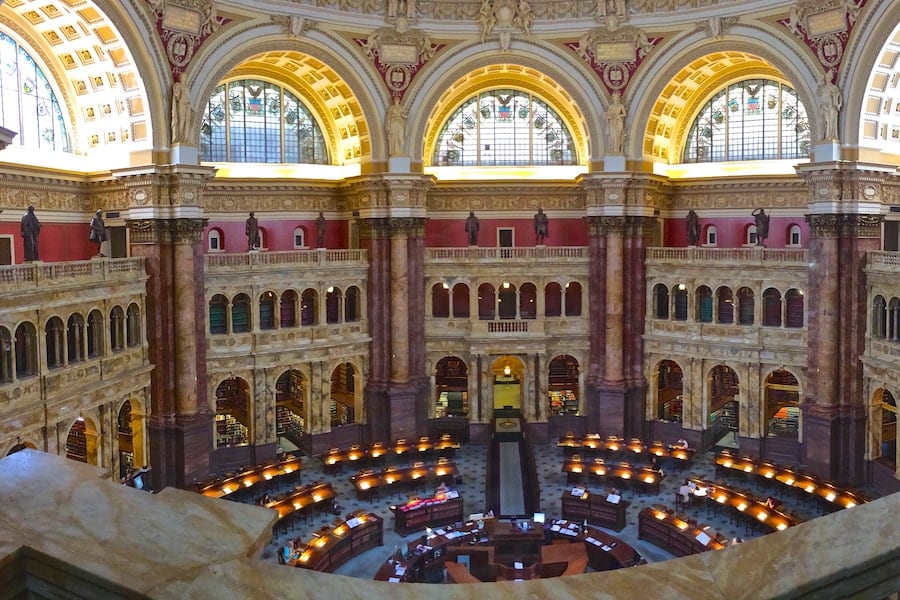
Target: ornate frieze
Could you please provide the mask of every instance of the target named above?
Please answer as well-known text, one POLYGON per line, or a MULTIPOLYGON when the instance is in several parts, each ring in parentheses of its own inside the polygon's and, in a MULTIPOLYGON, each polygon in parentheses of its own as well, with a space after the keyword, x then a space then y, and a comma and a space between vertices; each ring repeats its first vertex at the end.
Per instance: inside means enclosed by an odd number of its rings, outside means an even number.
POLYGON ((807 215, 806 219, 810 226, 811 237, 826 238, 878 238, 881 234, 881 224, 884 217, 880 215, 862 214, 826 214, 822 215, 807 215))
POLYGON ((382 77, 389 90, 391 97, 401 100, 415 76, 424 65, 433 58, 436 53, 446 45, 440 44, 433 44, 424 32, 417 30, 406 30, 407 20, 398 18, 394 27, 383 27, 375 31, 366 38, 354 38, 355 42, 360 46, 382 77))
POLYGON ((207 223, 207 219, 154 219, 150 220, 126 220, 126 225, 129 229, 131 244, 152 244, 191 243, 201 241, 204 229, 207 223))
POLYGON ((530 39, 534 16, 530 3, 526 0, 482 0, 475 18, 479 26, 482 44, 490 36, 497 34, 499 41, 501 52, 508 51, 513 34, 521 31, 526 38, 530 39))

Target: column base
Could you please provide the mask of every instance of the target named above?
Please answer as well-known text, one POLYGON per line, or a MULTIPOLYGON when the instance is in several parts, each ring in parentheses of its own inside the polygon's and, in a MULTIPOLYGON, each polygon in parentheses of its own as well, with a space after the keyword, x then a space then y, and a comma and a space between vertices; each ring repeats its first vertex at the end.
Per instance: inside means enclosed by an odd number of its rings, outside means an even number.
POLYGON ((199 413, 194 415, 176 416, 174 420, 158 421, 152 419, 148 425, 148 433, 150 440, 152 466, 151 477, 154 489, 158 490, 170 485, 182 488, 189 486, 194 482, 206 479, 210 473, 210 453, 212 449, 213 421, 211 414, 199 413))

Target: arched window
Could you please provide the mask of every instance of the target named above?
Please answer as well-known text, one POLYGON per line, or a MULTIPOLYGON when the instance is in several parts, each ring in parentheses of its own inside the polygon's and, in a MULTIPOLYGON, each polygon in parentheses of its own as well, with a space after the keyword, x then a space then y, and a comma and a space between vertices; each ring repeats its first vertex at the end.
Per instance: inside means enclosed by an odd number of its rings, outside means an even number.
POLYGON ((326 322, 330 324, 339 323, 341 318, 341 307, 343 296, 342 291, 335 287, 329 287, 326 291, 326 322))
POLYGON ((208 247, 209 252, 220 252, 224 251, 224 246, 222 234, 218 229, 212 229, 207 233, 208 247))
POLYGON ((780 291, 774 288, 767 288, 763 295, 763 326, 780 327, 782 323, 782 304, 780 291))
POLYGON ((887 324, 886 339, 894 341, 900 339, 900 299, 893 297, 888 304, 887 313, 887 324))
POLYGON ((532 283, 523 283, 520 289, 519 298, 519 314, 521 319, 536 319, 536 286, 532 283))
POLYGON ((140 310, 137 304, 133 303, 128 306, 126 313, 126 319, 127 323, 126 330, 126 346, 133 347, 140 345, 142 341, 141 328, 141 315, 140 310))
POLYGON ((360 289, 354 286, 350 286, 346 291, 344 311, 344 322, 358 322, 360 318, 359 306, 360 308, 360 289))
POLYGON ((754 325, 754 294, 753 290, 747 287, 743 287, 738 290, 737 296, 738 300, 738 321, 740 325, 754 325))
POLYGON ((558 283, 552 282, 545 285, 544 297, 545 317, 558 317, 562 315, 562 286, 558 283))
POLYGON ((717 246, 717 230, 716 226, 712 225, 707 225, 705 232, 705 244, 708 246, 717 246))
POLYGON ((297 295, 295 291, 291 290, 287 290, 281 294, 280 311, 280 328, 297 327, 297 295))
POLYGON ((802 328, 805 323, 804 295, 802 291, 797 289, 790 289, 785 295, 785 308, 786 312, 785 319, 785 327, 796 328, 802 328))
POLYGON ((27 322, 23 322, 17 327, 15 335, 15 346, 16 378, 20 379, 38 374, 38 351, 37 330, 34 324, 27 322))
POLYGON ((874 338, 885 339, 887 330, 887 307, 885 298, 879 295, 874 298, 871 317, 871 336, 874 338))
POLYGON ((669 290, 666 285, 659 283, 654 286, 653 297, 653 316, 657 319, 669 319, 669 290))
POLYGON ((318 321, 318 294, 314 289, 308 288, 302 293, 301 300, 301 325, 316 325, 318 321))
POLYGON ((725 324, 730 324, 734 322, 734 299, 732 290, 727 287, 722 287, 717 290, 717 303, 718 323, 725 324))
POLYGON ((112 351, 121 351, 125 346, 125 317, 123 309, 119 306, 115 306, 110 312, 110 343, 112 351))
POLYGON ((712 292, 710 288, 706 286, 701 286, 696 293, 697 304, 696 309, 696 320, 699 322, 711 323, 713 319, 713 303, 712 292))
POLYGON ((64 348, 64 327, 62 321, 57 317, 52 317, 47 323, 45 327, 45 333, 47 364, 48 368, 52 369, 61 367, 65 365, 64 348))
POLYGON ((228 82, 217 87, 211 95, 203 112, 200 137, 200 151, 202 161, 250 163, 300 163, 329 164, 325 139, 320 128, 309 109, 290 91, 276 84, 260 80, 247 79, 228 82))
POLYGON ((499 288, 497 293, 498 297, 498 317, 501 319, 515 319, 517 310, 517 289, 515 285, 509 282, 503 282, 499 288))
POLYGON ((432 318, 449 318, 450 310, 450 304, 449 285, 443 281, 432 285, 432 318))
POLYGON ((436 166, 558 165, 577 165, 577 158, 571 134, 563 121, 555 111, 542 100, 526 92, 509 89, 498 89, 482 92, 466 100, 450 116, 444 124, 439 135, 431 163, 436 166))
POLYGON ((478 300, 479 320, 494 320, 496 305, 494 287, 486 282, 478 287, 478 300))
POLYGON ((14 381, 14 351, 12 343, 12 338, 8 329, 4 327, 0 327, 0 382, 5 383, 14 381))
POLYGON ((104 340, 104 330, 103 326, 104 322, 103 316, 100 310, 95 309, 89 314, 87 328, 88 358, 96 358, 102 355, 105 347, 104 340))
POLYGON ((686 321, 688 313, 688 294, 685 284, 678 284, 675 289, 674 294, 674 319, 677 321, 686 321))
POLYGON ((810 150, 810 132, 807 114, 794 89, 777 81, 761 79, 749 79, 731 84, 714 95, 700 111, 689 131, 682 159, 687 163, 807 158, 810 150))
POLYGON ((260 330, 270 330, 275 329, 275 306, 277 297, 273 291, 266 291, 260 296, 259 303, 259 326, 260 330))
POLYGON ((470 318, 470 310, 469 301, 470 295, 468 285, 462 283, 458 283, 453 286, 453 295, 452 299, 453 307, 453 318, 470 318))
POLYGON ((799 225, 794 224, 789 227, 788 232, 788 240, 787 242, 789 246, 797 247, 801 245, 801 229, 799 225))
POLYGON ((582 292, 581 283, 573 281, 566 284, 565 289, 565 312, 566 316, 581 316, 582 305, 581 301, 582 297, 582 292))
POLYGON ((232 318, 232 333, 246 333, 251 331, 251 320, 250 299, 248 295, 242 293, 235 296, 232 302, 231 312, 232 318))
POLYGON ((209 322, 209 328, 210 334, 225 334, 228 332, 227 323, 227 317, 228 301, 226 297, 220 294, 216 294, 210 301, 208 310, 209 322))
POLYGON ((745 245, 751 246, 755 246, 758 240, 757 235, 757 230, 756 225, 750 225, 746 227, 745 238, 745 245))
POLYGON ((294 229, 293 236, 293 244, 295 249, 306 248, 305 233, 304 228, 298 227, 294 229))
POLYGON ((71 152, 69 137, 61 108, 49 81, 28 51, 6 34, 0 33, 0 63, 4 70, 0 85, 0 123, 18 133, 11 143, 16 145, 50 151, 71 152))
POLYGON ((84 321, 81 315, 76 313, 69 317, 67 325, 67 355, 69 363, 79 362, 84 360, 84 348, 85 334, 84 321))

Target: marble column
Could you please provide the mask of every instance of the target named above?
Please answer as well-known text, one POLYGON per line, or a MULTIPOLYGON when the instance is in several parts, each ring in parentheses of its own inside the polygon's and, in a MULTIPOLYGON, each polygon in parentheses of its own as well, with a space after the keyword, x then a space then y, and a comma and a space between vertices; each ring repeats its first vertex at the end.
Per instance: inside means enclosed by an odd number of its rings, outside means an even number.
POLYGON ((602 217, 601 222, 606 238, 606 253, 604 286, 605 296, 605 333, 604 337, 605 365, 599 389, 600 433, 622 435, 628 429, 626 421, 626 396, 624 364, 624 282, 623 278, 624 260, 624 238, 626 222, 626 217, 602 217))
POLYGON ((605 282, 606 244, 600 217, 586 217, 589 232, 588 301, 590 352, 587 367, 585 397, 583 403, 587 431, 600 431, 599 417, 600 413, 599 397, 602 378, 605 368, 606 357, 604 351, 606 340, 606 299, 604 291, 605 282))

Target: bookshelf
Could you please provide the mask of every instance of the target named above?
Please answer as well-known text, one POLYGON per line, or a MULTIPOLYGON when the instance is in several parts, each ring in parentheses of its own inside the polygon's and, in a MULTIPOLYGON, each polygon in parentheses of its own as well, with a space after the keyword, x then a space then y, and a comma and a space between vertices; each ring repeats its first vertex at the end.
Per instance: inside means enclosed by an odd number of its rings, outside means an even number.
POLYGON ((575 415, 578 411, 578 398, 577 394, 578 384, 578 365, 574 358, 567 356, 563 356, 553 359, 550 363, 548 369, 548 411, 551 416, 560 415, 575 415))
POLYGON ((283 435, 286 433, 299 433, 303 431, 304 425, 304 421, 303 417, 295 413, 292 409, 285 405, 276 405, 276 429, 277 435, 283 435))
POLYGON ((215 418, 215 429, 216 433, 217 447, 245 445, 249 443, 249 428, 244 425, 233 416, 229 414, 217 414, 215 418))
POLYGON ((83 421, 76 421, 71 428, 67 437, 66 446, 66 457, 75 460, 82 462, 87 462, 87 440, 83 421))

